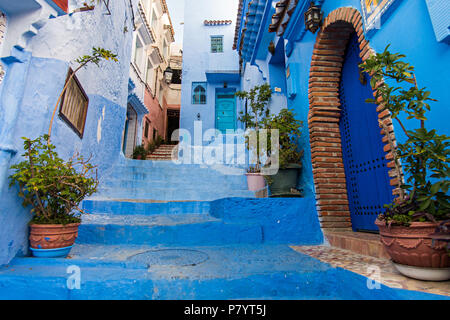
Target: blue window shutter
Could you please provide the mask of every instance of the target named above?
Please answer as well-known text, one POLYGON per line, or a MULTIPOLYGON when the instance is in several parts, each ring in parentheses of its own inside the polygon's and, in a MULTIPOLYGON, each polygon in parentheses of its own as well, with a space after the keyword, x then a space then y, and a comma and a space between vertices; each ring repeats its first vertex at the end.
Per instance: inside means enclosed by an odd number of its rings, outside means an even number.
POLYGON ((450 44, 450 20, 449 16, 450 12, 450 0, 426 0, 427 5, 437 40, 439 42, 445 42, 450 44))

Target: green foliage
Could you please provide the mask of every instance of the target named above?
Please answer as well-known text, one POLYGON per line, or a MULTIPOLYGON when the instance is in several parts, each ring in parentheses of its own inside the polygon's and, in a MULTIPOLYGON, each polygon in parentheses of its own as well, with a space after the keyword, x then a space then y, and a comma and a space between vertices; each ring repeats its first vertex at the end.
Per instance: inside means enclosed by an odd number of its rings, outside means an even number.
POLYGON ((139 145, 134 148, 133 153, 132 155, 133 159, 139 159, 140 157, 140 160, 145 160, 148 153, 147 149, 142 145, 139 145))
POLYGON ((79 57, 76 61, 82 67, 86 65, 91 62, 99 66, 100 61, 104 59, 109 61, 110 60, 115 61, 113 62, 118 62, 117 55, 106 49, 93 47, 92 50, 92 54, 90 55, 86 55, 79 57))
MULTIPOLYGON (((293 111, 287 108, 283 108, 278 115, 271 115, 264 120, 264 127, 269 130, 268 132, 270 136, 270 130, 278 130, 279 134, 279 163, 281 169, 285 168, 290 164, 300 164, 303 156, 303 150, 299 150, 298 143, 301 133, 300 129, 303 125, 302 121, 297 120, 293 111)), ((271 155, 271 146, 269 143, 268 150, 271 155)))
POLYGON ((258 86, 256 86, 249 91, 239 91, 234 94, 241 99, 247 99, 250 107, 247 114, 241 111, 238 120, 245 124, 246 128, 251 129, 261 129, 260 124, 265 118, 269 116, 270 111, 268 108, 268 104, 271 98, 272 92, 269 84, 268 83, 258 86))
POLYGON ((436 101, 430 97, 430 92, 418 87, 413 66, 401 60, 405 55, 391 53, 388 46, 383 53, 376 54, 365 61, 361 66, 372 76, 371 83, 372 87, 377 89, 375 99, 366 100, 371 103, 382 102, 391 113, 392 118, 397 121, 407 137, 407 142, 399 144, 394 152, 396 164, 400 165, 400 160, 403 169, 409 173, 405 184, 400 185, 404 191, 397 201, 387 206, 387 211, 381 218, 387 221, 393 221, 405 224, 417 220, 443 220, 450 215, 450 197, 448 196, 450 171, 448 166, 450 151, 449 147, 450 141, 448 136, 438 134, 435 129, 427 129, 425 125, 427 120, 426 113, 431 110, 429 101, 436 101), (408 121, 417 120, 418 128, 411 130, 406 129, 399 117, 404 115, 408 121), (384 80, 390 80, 394 85, 387 84, 384 80))
POLYGON ((150 142, 147 147, 147 151, 149 155, 150 154, 152 153, 156 150, 156 146, 154 142, 150 142))
POLYGON ((24 138, 24 154, 25 160, 11 167, 15 171, 10 177, 10 187, 18 184, 20 189, 19 196, 23 198, 23 207, 31 206, 33 217, 32 222, 42 224, 63 224, 80 222, 79 214, 84 212, 77 206, 84 198, 96 192, 98 184, 95 167, 89 164, 89 160, 85 161, 82 156, 76 155, 67 162, 60 158, 55 150, 55 146, 47 143, 48 135, 43 135, 34 140, 24 138))
POLYGON ((159 147, 164 141, 164 139, 159 135, 157 135, 157 136, 154 142, 155 142, 156 147, 159 147))
MULTIPOLYGON (((270 114, 270 111, 268 105, 271 99, 272 93, 270 85, 268 83, 255 87, 248 91, 239 91, 234 94, 242 100, 246 99, 248 103, 249 107, 247 114, 241 111, 238 120, 245 124, 246 129, 252 131, 256 134, 257 147, 256 150, 252 150, 256 155, 257 163, 253 170, 260 173, 261 167, 261 162, 260 155, 265 151, 260 150, 259 135, 260 130, 264 128, 264 122, 270 114)), ((247 139, 246 147, 250 149, 248 137, 247 139)))

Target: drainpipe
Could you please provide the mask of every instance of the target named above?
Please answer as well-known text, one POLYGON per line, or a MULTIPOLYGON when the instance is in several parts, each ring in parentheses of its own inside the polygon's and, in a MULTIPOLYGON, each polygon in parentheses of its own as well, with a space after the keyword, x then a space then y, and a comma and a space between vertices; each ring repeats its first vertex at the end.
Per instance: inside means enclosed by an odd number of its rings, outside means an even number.
POLYGON ((29 67, 31 59, 31 53, 23 51, 13 48, 11 52, 11 56, 2 58, 2 62, 5 68, 5 77, 3 81, 0 96, 0 195, 3 191, 3 188, 6 184, 11 159, 16 155, 18 151, 14 142, 15 138, 14 134, 21 107, 29 67))

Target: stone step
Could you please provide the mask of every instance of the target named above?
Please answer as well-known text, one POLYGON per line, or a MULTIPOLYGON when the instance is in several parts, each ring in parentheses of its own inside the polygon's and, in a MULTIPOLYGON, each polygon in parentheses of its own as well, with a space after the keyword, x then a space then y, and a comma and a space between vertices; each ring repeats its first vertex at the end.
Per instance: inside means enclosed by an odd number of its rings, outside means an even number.
POLYGON ((210 201, 223 198, 235 197, 244 198, 254 198, 256 193, 246 190, 215 190, 193 189, 195 188, 181 190, 178 188, 148 188, 150 189, 135 188, 100 187, 95 195, 96 198, 115 199, 146 199, 166 201, 184 201, 188 200, 199 201, 210 201))
POLYGON ((383 245, 380 240, 380 236, 376 234, 349 231, 345 232, 331 231, 326 231, 324 234, 331 246, 351 251, 358 254, 369 256, 377 258, 390 259, 390 257, 385 250, 383 245))
POLYGON ((171 248, 144 246, 122 246, 76 245, 72 250, 70 259, 52 259, 16 258, 7 266, 0 267, 0 299, 78 300, 199 300, 282 299, 286 297, 299 300, 306 299, 355 300, 366 299, 399 300, 446 299, 446 297, 399 289, 390 288, 383 285, 377 290, 370 290, 367 285, 367 278, 340 268, 335 268, 318 260, 297 252, 285 245, 248 245, 183 247, 171 248), (78 266, 80 273, 80 288, 70 288, 68 279, 75 276, 73 272, 78 266))
POLYGON ((91 214, 100 214, 145 215, 159 215, 163 214, 167 215, 178 214, 209 214, 210 210, 210 202, 204 201, 167 202, 147 201, 133 201, 129 199, 125 199, 123 200, 84 200, 82 203, 82 209, 91 214))
MULTIPOLYGON (((154 178, 145 180, 137 179, 117 179, 106 181, 102 184, 103 187, 110 188, 139 189, 154 189, 159 186, 164 186, 165 188, 178 189, 181 193, 185 189, 192 189, 192 180, 188 180, 175 177, 170 177, 166 179, 154 179, 154 178)), ((195 190, 214 190, 218 188, 226 190, 245 190, 246 185, 240 181, 232 181, 223 179, 223 181, 216 181, 212 180, 210 184, 206 185, 199 185, 195 190)))
POLYGON ((262 230, 259 225, 246 223, 225 223, 220 220, 209 215, 201 214, 166 215, 131 215, 125 216, 121 215, 91 214, 83 216, 83 221, 80 227, 77 242, 83 244, 104 244, 112 245, 125 244, 158 246, 159 245, 169 246, 210 245, 234 244, 243 243, 261 243, 263 239, 262 230))

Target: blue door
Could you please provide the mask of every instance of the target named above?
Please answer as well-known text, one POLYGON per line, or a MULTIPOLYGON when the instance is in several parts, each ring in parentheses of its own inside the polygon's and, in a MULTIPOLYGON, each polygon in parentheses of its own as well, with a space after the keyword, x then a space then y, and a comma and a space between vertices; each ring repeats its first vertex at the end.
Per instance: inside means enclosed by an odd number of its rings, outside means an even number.
POLYGON ((229 129, 236 130, 236 104, 235 89, 216 89, 215 110, 215 121, 216 129, 220 130, 222 133, 226 133, 226 130, 229 129))
POLYGON ((360 51, 357 34, 353 34, 350 40, 344 62, 340 87, 340 96, 342 108, 342 114, 340 122, 341 137, 344 165, 346 176, 348 197, 353 229, 355 231, 374 231, 378 230, 374 223, 376 216, 384 211, 384 205, 389 203, 393 200, 392 189, 389 178, 387 164, 378 122, 378 115, 376 111, 376 105, 365 103, 365 99, 373 98, 369 76, 359 72, 359 64, 363 62, 359 56, 360 51))

